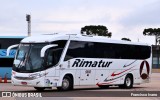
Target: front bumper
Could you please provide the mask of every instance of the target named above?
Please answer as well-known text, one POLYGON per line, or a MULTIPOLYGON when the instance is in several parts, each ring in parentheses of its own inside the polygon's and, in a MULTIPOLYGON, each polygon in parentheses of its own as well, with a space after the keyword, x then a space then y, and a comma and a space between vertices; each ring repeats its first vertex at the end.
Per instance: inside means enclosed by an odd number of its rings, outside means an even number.
POLYGON ((14 85, 23 86, 38 87, 58 87, 58 77, 42 77, 30 80, 24 79, 26 78, 18 79, 12 76, 11 79, 11 83, 14 85))
POLYGON ((23 79, 25 80, 18 79, 12 76, 11 78, 11 82, 13 85, 26 86, 39 87, 46 87, 46 85, 44 81, 44 77, 42 77, 35 79, 31 80, 27 80, 23 79))

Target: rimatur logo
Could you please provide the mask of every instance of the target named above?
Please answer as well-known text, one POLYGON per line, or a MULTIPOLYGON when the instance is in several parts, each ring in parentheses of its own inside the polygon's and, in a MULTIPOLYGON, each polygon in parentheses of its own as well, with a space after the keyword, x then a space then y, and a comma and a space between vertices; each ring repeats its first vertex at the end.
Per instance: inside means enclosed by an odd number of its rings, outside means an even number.
POLYGON ((140 66, 140 77, 143 79, 147 79, 149 76, 150 69, 149 64, 147 61, 143 61, 140 66), (146 71, 148 72, 145 73, 143 72, 144 68, 145 67, 146 67, 146 71))
POLYGON ((90 61, 83 59, 76 59, 73 64, 72 67, 103 67, 101 68, 109 67, 112 63, 112 61, 102 61, 104 60, 94 61, 90 60, 90 61))

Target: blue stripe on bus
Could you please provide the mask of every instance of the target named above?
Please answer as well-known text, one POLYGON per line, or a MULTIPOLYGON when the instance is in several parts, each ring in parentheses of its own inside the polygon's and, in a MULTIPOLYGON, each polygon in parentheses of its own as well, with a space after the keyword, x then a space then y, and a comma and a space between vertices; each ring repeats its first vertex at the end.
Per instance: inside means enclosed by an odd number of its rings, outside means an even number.
POLYGON ((7 76, 7 79, 11 79, 11 75, 12 67, 0 67, 0 77, 4 78, 5 76, 6 74, 7 76), (9 74, 7 74, 7 73, 8 73, 9 74))
POLYGON ((0 36, 0 38, 16 38, 14 39, 19 38, 21 38, 19 39, 24 38, 28 36, 0 36))
POLYGON ((0 56, 0 58, 14 58, 14 57, 2 56, 0 56))

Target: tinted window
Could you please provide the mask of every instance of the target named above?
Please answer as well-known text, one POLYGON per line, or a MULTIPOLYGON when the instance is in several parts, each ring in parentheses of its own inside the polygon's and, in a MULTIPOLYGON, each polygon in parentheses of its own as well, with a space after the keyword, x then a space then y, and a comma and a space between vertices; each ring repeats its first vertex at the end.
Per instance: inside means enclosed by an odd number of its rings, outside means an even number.
POLYGON ((105 43, 92 42, 76 41, 71 41, 65 58, 65 61, 73 58, 79 58, 77 57, 86 58, 105 58, 122 59, 146 59, 150 57, 151 49, 149 46, 132 45, 122 44, 105 43))
POLYGON ((59 41, 55 41, 51 43, 54 44, 58 44, 58 46, 50 48, 47 52, 48 52, 47 55, 46 59, 46 61, 47 59, 46 64, 48 67, 56 65, 59 61, 62 53, 67 41, 66 40, 63 40, 59 41))
POLYGON ((19 44, 22 39, 23 38, 16 38, 18 39, 10 38, 1 38, 0 41, 0 49, 6 49, 10 46, 15 44, 19 44))
POLYGON ((13 66, 13 62, 14 58, 0 58, 0 67, 12 67, 13 66))
MULTIPOLYGON (((6 49, 10 46, 15 44, 19 44, 22 39, 23 38, 0 38, 0 49, 6 49)), ((0 67, 12 67, 13 66, 13 62, 14 58, 0 58, 0 67)))

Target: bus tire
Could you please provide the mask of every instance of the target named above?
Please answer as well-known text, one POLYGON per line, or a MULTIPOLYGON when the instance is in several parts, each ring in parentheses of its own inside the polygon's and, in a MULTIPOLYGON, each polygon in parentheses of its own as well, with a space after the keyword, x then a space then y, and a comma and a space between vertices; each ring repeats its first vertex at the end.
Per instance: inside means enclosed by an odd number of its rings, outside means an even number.
POLYGON ((133 77, 131 75, 127 75, 124 82, 124 85, 121 86, 127 89, 129 89, 133 87, 133 77))
POLYGON ((74 89, 73 88, 73 81, 69 76, 65 76, 62 81, 62 86, 60 87, 58 87, 56 88, 60 91, 66 91, 74 89))
POLYGON ((109 87, 109 85, 99 85, 99 88, 104 89, 108 89, 109 87))
POLYGON ((44 91, 45 87, 33 87, 38 91, 44 91))

